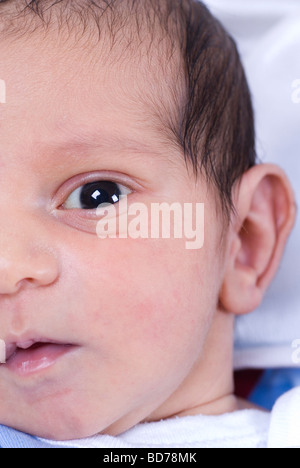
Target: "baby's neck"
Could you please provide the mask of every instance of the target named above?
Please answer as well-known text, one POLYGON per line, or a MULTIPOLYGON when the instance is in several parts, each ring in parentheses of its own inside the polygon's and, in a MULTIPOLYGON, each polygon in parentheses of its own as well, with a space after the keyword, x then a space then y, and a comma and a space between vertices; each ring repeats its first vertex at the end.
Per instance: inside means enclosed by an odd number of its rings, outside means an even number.
POLYGON ((233 395, 227 395, 219 399, 181 412, 172 417, 182 417, 192 415, 207 415, 214 416, 223 414, 230 413, 247 409, 254 409, 262 411, 267 411, 262 408, 257 406, 246 400, 239 398, 232 394, 233 395))
POLYGON ((243 409, 243 405, 239 399, 234 395, 226 395, 216 400, 202 404, 192 408, 183 411, 173 416, 174 417, 181 417, 193 415, 207 415, 214 416, 223 414, 230 413, 243 409))

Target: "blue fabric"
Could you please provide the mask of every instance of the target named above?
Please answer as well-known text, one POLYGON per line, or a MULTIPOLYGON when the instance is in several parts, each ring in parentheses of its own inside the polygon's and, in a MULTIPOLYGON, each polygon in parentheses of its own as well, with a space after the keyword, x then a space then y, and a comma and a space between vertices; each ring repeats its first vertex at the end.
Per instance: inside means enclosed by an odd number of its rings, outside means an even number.
POLYGON ((15 430, 11 428, 4 426, 0 425, 0 448, 63 448, 58 445, 56 446, 51 444, 51 445, 41 441, 35 437, 15 430))
POLYGON ((274 369, 266 370, 254 390, 251 394, 249 399, 251 402, 271 411, 275 403, 278 398, 288 391, 296 387, 300 387, 300 368, 288 368, 286 369, 274 369))

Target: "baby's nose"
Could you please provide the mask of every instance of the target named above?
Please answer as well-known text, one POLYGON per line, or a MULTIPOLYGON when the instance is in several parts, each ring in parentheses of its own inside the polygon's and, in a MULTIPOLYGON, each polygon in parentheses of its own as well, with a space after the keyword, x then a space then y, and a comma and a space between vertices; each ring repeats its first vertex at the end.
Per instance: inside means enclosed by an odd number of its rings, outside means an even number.
POLYGON ((52 284, 56 280, 58 272, 56 260, 49 254, 41 253, 37 253, 34 257, 26 256, 21 257, 20 255, 13 257, 10 254, 9 258, 0 255, 0 294, 13 294, 26 285, 37 286, 44 286, 52 284))
POLYGON ((13 294, 17 292, 22 288, 26 286, 36 287, 50 285, 57 279, 59 271, 57 259, 53 250, 49 245, 50 240, 44 226, 32 217, 26 217, 22 216, 22 222, 17 230, 15 223, 3 223, 0 227, 0 294, 13 294))

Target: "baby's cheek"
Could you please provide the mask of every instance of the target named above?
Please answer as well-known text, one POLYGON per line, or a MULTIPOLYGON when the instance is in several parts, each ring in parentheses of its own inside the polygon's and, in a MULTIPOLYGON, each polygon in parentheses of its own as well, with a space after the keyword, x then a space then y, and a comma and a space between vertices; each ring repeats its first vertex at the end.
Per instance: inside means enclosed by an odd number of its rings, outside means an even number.
POLYGON ((124 288, 118 291, 119 295, 119 300, 123 305, 124 309, 118 317, 128 323, 133 337, 143 346, 147 343, 157 349, 167 350, 167 348, 174 348, 176 342, 180 347, 180 342, 194 329, 199 307, 198 301, 200 288, 194 288, 190 276, 191 269, 182 261, 175 261, 174 257, 166 250, 160 256, 154 255, 150 251, 147 261, 137 263, 132 270, 132 275, 128 276, 124 283, 124 288))
MULTIPOLYGON (((130 405, 136 405, 137 401, 144 402, 145 395, 151 398, 164 398, 185 378, 202 348, 205 310, 201 305, 202 293, 206 288, 193 278, 194 272, 195 254, 191 255, 183 250, 176 250, 166 242, 106 240, 102 242, 98 254, 92 254, 90 249, 81 247, 82 259, 73 269, 80 287, 69 296, 74 305, 72 316, 75 331, 84 345, 85 360, 89 365, 84 372, 87 383, 92 378, 92 387, 103 388, 104 395, 109 387, 111 399, 119 398, 120 392, 130 405)), ((80 258, 76 252, 76 260, 80 258)))
POLYGON ((82 276, 82 286, 80 290, 84 292, 86 308, 82 326, 88 322, 89 331, 94 337, 101 336, 101 343, 105 342, 116 351, 125 347, 128 351, 136 352, 165 352, 169 349, 174 351, 176 341, 179 348, 181 341, 186 340, 193 330, 197 332, 198 323, 200 283, 193 278, 195 255, 191 256, 184 248, 177 249, 166 240, 153 241, 149 240, 107 240, 101 244, 102 249, 98 256, 90 256, 88 263, 85 256, 85 266, 78 270, 82 276))

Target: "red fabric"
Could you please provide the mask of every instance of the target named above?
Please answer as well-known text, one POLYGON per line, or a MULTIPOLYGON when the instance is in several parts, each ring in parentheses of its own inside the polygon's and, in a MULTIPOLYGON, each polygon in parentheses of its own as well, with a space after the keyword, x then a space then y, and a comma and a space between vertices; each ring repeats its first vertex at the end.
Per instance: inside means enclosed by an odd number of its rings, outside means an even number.
POLYGON ((262 370, 257 369, 253 370, 236 371, 234 375, 235 385, 235 395, 239 397, 244 399, 248 398, 258 383, 264 371, 262 370))

